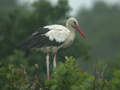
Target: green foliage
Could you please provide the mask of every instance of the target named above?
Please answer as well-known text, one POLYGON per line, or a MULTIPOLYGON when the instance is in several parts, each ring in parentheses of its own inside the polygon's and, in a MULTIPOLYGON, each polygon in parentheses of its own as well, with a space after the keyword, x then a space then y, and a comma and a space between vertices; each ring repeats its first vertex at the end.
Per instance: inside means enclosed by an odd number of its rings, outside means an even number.
MULTIPOLYGON (((77 65, 75 58, 71 57, 70 58, 66 57, 66 59, 65 63, 61 62, 59 62, 56 69, 54 69, 51 75, 51 79, 46 81, 45 76, 46 76, 45 73, 43 77, 41 74, 43 73, 39 73, 40 68, 38 64, 31 65, 29 66, 26 61, 27 60, 24 56, 23 52, 17 51, 15 51, 15 54, 11 56, 8 56, 11 58, 8 58, 9 64, 4 63, 0 62, 0 89, 3 90, 19 90, 23 89, 28 90, 38 90, 38 89, 47 87, 51 89, 49 90, 118 90, 120 89, 119 85, 120 81, 120 72, 119 70, 115 70, 114 72, 111 80, 107 80, 107 79, 103 77, 98 77, 102 75, 98 72, 97 71, 95 75, 90 74, 86 72, 83 72, 81 68, 77 65), (17 59, 19 63, 18 64, 13 61, 17 61, 17 59), (22 59, 21 60, 21 61, 18 60, 22 59), (23 60, 25 61, 22 61, 23 60), (11 62, 13 63, 10 63, 11 62)), ((103 72, 101 73, 104 74, 103 72)))
POLYGON ((72 57, 68 58, 67 56, 66 59, 65 63, 59 62, 61 63, 59 63, 57 68, 53 70, 52 75, 52 76, 51 80, 46 81, 46 85, 51 89, 49 90, 118 90, 120 89, 119 85, 120 81, 120 71, 116 70, 114 73, 114 77, 113 75, 112 80, 108 80, 101 76, 102 77, 99 77, 101 73, 103 76, 104 72, 100 73, 96 72, 96 75, 92 75, 87 73, 88 72, 82 72, 80 67, 78 67, 76 63, 74 58, 72 57))
POLYGON ((16 68, 13 64, 9 64, 8 66, 0 68, 0 74, 1 72, 0 77, 1 81, 0 82, 1 88, 0 89, 5 90, 9 90, 7 89, 12 90, 14 89, 15 90, 22 88, 23 88, 23 87, 26 83, 25 79, 26 81, 27 79, 24 74, 24 70, 21 69, 23 68, 16 68))
POLYGON ((66 19, 67 15, 68 17, 69 15, 68 16, 69 12, 71 9, 68 3, 68 0, 58 0, 58 2, 54 9, 53 14, 54 12, 54 16, 55 22, 60 18, 61 19, 60 22, 64 19, 66 19), (66 12, 67 12, 67 13, 66 14, 66 12))
POLYGON ((75 59, 72 57, 68 58, 67 56, 66 59, 65 63, 61 63, 61 62, 59 63, 57 68, 55 69, 54 70, 52 74, 52 79, 50 81, 46 81, 47 86, 50 87, 51 90, 92 90, 93 86, 94 77, 91 75, 85 72, 82 72, 81 68, 79 68, 75 62, 75 59))
POLYGON ((112 90, 119 90, 120 88, 120 84, 119 86, 120 82, 120 70, 115 70, 114 72, 114 76, 111 81, 111 83, 112 87, 111 85, 112 90))
POLYGON ((0 62, 0 89, 3 90, 22 90, 20 89, 31 90, 29 89, 33 90, 36 89, 40 87, 44 87, 44 82, 46 74, 45 76, 44 72, 41 71, 41 67, 40 66, 42 65, 34 64, 31 65, 28 63, 29 59, 28 57, 27 59, 22 51, 18 51, 16 50, 13 55, 7 57, 7 58, 0 62))

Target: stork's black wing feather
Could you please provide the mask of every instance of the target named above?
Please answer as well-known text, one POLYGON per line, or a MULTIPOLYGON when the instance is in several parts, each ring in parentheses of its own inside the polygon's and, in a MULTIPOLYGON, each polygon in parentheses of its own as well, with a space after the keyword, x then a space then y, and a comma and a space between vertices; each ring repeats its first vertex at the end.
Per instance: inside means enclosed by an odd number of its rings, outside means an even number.
POLYGON ((34 33, 29 37, 21 44, 20 48, 25 49, 38 48, 49 46, 58 46, 62 44, 64 43, 62 42, 56 42, 56 40, 51 41, 51 40, 48 39, 50 38, 44 35, 42 35, 50 31, 50 29, 48 28, 39 28, 39 30, 38 31, 34 33))

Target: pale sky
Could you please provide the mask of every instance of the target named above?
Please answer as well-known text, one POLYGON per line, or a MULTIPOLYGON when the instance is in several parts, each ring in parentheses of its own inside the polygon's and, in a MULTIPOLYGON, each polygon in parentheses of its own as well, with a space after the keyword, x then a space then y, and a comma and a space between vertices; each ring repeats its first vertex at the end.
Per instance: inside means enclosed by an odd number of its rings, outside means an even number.
MULTIPOLYGON (((99 0, 69 0, 69 3, 72 8, 72 10, 71 14, 74 15, 77 11, 79 9, 84 6, 84 7, 89 8, 91 8, 94 2, 99 0)), ((110 4, 119 3, 120 5, 120 0, 102 0, 110 4)), ((20 0, 25 2, 26 2, 26 1, 31 3, 36 0, 20 0)), ((54 5, 57 1, 58 0, 50 0, 54 5)))

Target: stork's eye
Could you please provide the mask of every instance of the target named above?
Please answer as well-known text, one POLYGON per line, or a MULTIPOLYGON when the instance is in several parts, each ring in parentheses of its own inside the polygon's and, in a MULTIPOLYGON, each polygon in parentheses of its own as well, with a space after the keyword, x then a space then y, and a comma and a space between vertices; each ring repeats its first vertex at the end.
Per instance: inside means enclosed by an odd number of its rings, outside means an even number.
POLYGON ((74 22, 72 22, 76 25, 78 23, 74 22))

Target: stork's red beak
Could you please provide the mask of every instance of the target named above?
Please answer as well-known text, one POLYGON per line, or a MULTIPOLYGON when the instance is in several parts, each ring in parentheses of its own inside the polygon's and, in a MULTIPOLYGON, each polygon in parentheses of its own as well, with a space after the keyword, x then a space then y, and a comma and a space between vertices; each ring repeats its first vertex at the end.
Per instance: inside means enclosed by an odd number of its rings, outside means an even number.
POLYGON ((80 28, 79 26, 76 26, 77 31, 78 30, 85 40, 87 40, 87 38, 84 33, 80 28))

